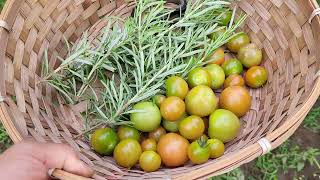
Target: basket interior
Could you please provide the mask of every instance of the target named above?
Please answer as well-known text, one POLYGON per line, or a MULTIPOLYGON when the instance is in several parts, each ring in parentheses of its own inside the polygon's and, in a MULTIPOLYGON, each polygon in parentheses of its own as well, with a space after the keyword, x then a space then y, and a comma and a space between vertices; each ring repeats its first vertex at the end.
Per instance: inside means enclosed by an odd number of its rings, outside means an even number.
MULTIPOLYGON (((38 83, 40 76, 41 64, 45 51, 48 47, 49 63, 52 68, 57 67, 58 63, 57 56, 65 57, 67 53, 64 37, 71 42, 76 42, 81 36, 83 32, 89 29, 92 36, 96 36, 107 23, 106 16, 116 16, 124 18, 130 16, 135 4, 124 0, 41 0, 37 1, 31 0, 18 0, 11 1, 18 10, 12 9, 8 11, 10 15, 7 22, 11 28, 8 38, 8 42, 5 48, 5 57, 2 62, 1 94, 7 98, 4 105, 9 117, 18 131, 24 139, 34 139, 41 142, 47 142, 68 143, 81 154, 81 159, 93 167, 99 176, 107 176, 111 173, 120 174, 119 169, 115 166, 109 166, 114 163, 110 157, 101 157, 95 154, 84 140, 72 138, 83 129, 83 120, 80 114, 85 106, 81 104, 73 106, 63 105, 62 100, 49 85, 38 83)), ((318 35, 320 31, 319 24, 315 22, 309 23, 308 19, 313 10, 312 1, 300 0, 242 0, 236 4, 238 8, 238 13, 246 13, 248 17, 242 30, 248 33, 252 41, 263 49, 263 65, 267 68, 269 75, 268 83, 261 89, 249 89, 254 101, 250 111, 242 120, 242 130, 240 135, 233 141, 227 144, 226 154, 219 159, 211 160, 205 164, 194 166, 189 165, 173 169, 162 169, 156 173, 145 174, 139 170, 126 171, 125 176, 151 178, 159 178, 184 175, 192 170, 205 168, 215 163, 224 161, 232 154, 236 153, 241 149, 255 143, 260 139, 271 133, 297 112, 308 97, 315 83, 319 62, 320 53, 316 48, 316 44, 320 39, 318 35)), ((221 163, 221 170, 233 165, 221 163)))

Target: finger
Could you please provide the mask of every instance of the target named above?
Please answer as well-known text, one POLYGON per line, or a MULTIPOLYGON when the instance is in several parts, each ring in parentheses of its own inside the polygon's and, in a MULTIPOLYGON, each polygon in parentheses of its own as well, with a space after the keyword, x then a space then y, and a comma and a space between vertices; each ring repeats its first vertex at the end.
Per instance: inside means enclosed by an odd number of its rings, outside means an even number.
POLYGON ((87 177, 91 177, 93 175, 93 171, 81 161, 78 157, 78 156, 72 148, 66 145, 62 144, 55 144, 49 143, 51 144, 37 144, 38 148, 34 151, 34 155, 38 157, 48 169, 53 168, 63 169, 63 170, 76 174, 87 177))

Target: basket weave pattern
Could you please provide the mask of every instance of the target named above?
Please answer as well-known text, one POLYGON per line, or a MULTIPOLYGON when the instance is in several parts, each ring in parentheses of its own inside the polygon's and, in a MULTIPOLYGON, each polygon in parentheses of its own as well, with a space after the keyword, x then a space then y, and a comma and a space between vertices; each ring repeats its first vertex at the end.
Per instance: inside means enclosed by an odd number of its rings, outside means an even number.
POLYGON ((65 57, 68 53, 64 43, 66 39, 73 42, 80 38, 83 32, 89 30, 91 37, 96 37, 107 23, 106 16, 116 16, 124 18, 130 16, 135 4, 126 0, 8 0, 4 8, 0 19, 7 23, 8 29, 0 28, 0 94, 3 100, 0 104, 0 119, 8 131, 11 138, 16 142, 26 139, 31 139, 41 142, 67 143, 80 153, 80 158, 96 171, 95 179, 114 175, 125 179, 132 178, 150 178, 154 179, 173 178, 185 179, 202 178, 220 174, 233 169, 260 156, 263 152, 258 142, 262 137, 271 143, 272 149, 278 146, 290 136, 298 127, 320 94, 320 82, 316 75, 319 68, 320 51, 317 42, 320 42, 320 19, 316 16, 310 24, 308 20, 314 9, 319 7, 315 0, 243 0, 235 4, 240 10, 248 15, 247 22, 241 29, 248 33, 252 41, 263 49, 264 60, 263 64, 269 72, 269 79, 267 85, 260 89, 250 91, 254 100, 250 111, 242 120, 242 132, 234 141, 228 143, 225 155, 218 159, 209 161, 205 164, 194 166, 189 165, 173 169, 162 168, 159 172, 145 174, 139 170, 127 170, 117 167, 112 159, 108 157, 100 157, 93 152, 85 140, 73 138, 83 130, 83 120, 80 114, 85 109, 85 104, 81 103, 73 106, 63 105, 63 99, 48 85, 40 82, 40 76, 41 64, 45 50, 48 49, 50 68, 57 67, 58 63, 57 56, 65 57))

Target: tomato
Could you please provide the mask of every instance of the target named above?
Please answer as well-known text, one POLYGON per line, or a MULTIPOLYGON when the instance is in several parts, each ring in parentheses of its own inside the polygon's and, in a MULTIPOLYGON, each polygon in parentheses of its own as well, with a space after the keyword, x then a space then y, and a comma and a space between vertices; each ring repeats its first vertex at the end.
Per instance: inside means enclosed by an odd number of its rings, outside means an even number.
POLYGON ((196 116, 189 116, 181 121, 179 125, 179 131, 182 136, 188 139, 193 140, 197 139, 198 138, 203 134, 205 129, 205 125, 203 121, 200 117, 196 116))
POLYGON ((214 89, 219 89, 223 84, 225 80, 225 74, 223 69, 218 65, 214 64, 209 64, 211 65, 207 65, 205 68, 209 73, 211 77, 211 88, 214 89))
POLYGON ((216 108, 217 106, 217 99, 213 91, 213 90, 206 86, 201 85, 194 88, 190 91, 189 92, 185 99, 186 107, 188 114, 202 117, 210 115, 216 108))
POLYGON ((220 96, 220 107, 224 109, 226 109, 232 112, 238 116, 238 117, 242 117, 244 115, 250 110, 251 104, 251 97, 248 91, 245 87, 239 86, 231 86, 222 91, 222 92, 220 96))
POLYGON ((94 150, 98 153, 102 155, 108 155, 112 154, 113 151, 119 141, 119 139, 116 133, 110 128, 104 128, 102 129, 98 129, 92 134, 91 139, 91 145, 94 150))
POLYGON ((208 59, 207 57, 207 61, 211 63, 212 64, 216 64, 220 65, 224 62, 225 58, 225 54, 223 49, 222 48, 218 48, 208 59))
POLYGON ((207 141, 210 151, 210 158, 216 158, 221 157, 224 153, 224 148, 225 150, 223 142, 218 139, 210 139, 207 141))
POLYGON ((255 67, 251 67, 246 73, 245 76, 245 80, 247 85, 253 88, 258 88, 262 86, 266 83, 268 78, 268 74, 267 70, 263 67, 259 66, 253 66, 255 67))
POLYGON ((114 151, 113 156, 117 164, 121 166, 126 168, 130 168, 135 165, 138 161, 140 157, 142 151, 140 145, 137 140, 131 139, 127 139, 120 141, 120 142, 116 147, 114 151))
POLYGON ((149 150, 156 151, 157 145, 157 143, 155 139, 149 138, 147 139, 145 139, 141 144, 142 151, 147 151, 149 150))
POLYGON ((214 40, 223 35, 226 31, 226 27, 220 27, 219 30, 216 31, 210 34, 210 38, 213 40, 214 40))
POLYGON ((141 131, 144 132, 150 132, 154 130, 160 125, 161 121, 161 116, 160 111, 156 104, 155 104, 151 102, 140 102, 133 106, 133 110, 137 110, 142 112, 138 112, 132 113, 130 115, 130 119, 136 129, 141 131))
POLYGON ((162 104, 161 105, 160 110, 162 117, 166 120, 171 121, 175 121, 179 119, 185 112, 185 105, 184 101, 177 97, 173 96, 171 96, 164 100, 162 104))
POLYGON ((140 138, 140 134, 139 131, 134 128, 129 126, 123 126, 125 125, 118 127, 118 131, 117 133, 120 140, 131 138, 137 140, 138 142, 140 138))
POLYGON ((154 139, 158 142, 161 136, 164 136, 162 135, 166 134, 166 130, 162 127, 161 126, 159 127, 153 131, 149 133, 149 138, 154 139))
POLYGON ((225 33, 227 28, 225 27, 219 27, 219 30, 215 31, 216 32, 211 33, 209 37, 210 37, 210 39, 214 40, 221 36, 225 33))
POLYGON ((191 88, 195 87, 196 86, 203 85, 210 86, 211 84, 211 79, 210 74, 203 68, 199 67, 190 71, 188 75, 188 83, 191 88))
POLYGON ((242 32, 243 33, 240 33, 236 35, 232 38, 231 38, 227 44, 227 48, 231 51, 233 52, 237 52, 241 49, 240 48, 250 43, 250 39, 248 35, 246 33, 242 32))
POLYGON ((234 139, 237 135, 239 131, 240 127, 240 122, 238 118, 235 114, 228 110, 222 109, 218 109, 210 115, 208 133, 210 138, 213 138, 221 140, 223 142, 228 142, 234 139))
POLYGON ((218 24, 222 26, 227 26, 231 20, 232 16, 232 12, 230 11, 225 11, 222 15, 220 19, 219 18, 219 22, 218 24))
POLYGON ((167 97, 174 96, 181 98, 183 100, 187 94, 189 90, 188 85, 186 81, 180 77, 176 76, 172 76, 168 78, 165 83, 166 89, 166 93, 167 97))
POLYGON ((228 60, 223 63, 222 67, 224 71, 226 76, 228 76, 232 74, 241 74, 243 71, 243 67, 240 61, 234 58, 228 60))
POLYGON ((249 68, 253 66, 256 66, 260 64, 262 60, 262 51, 254 44, 248 44, 240 48, 240 49, 237 56, 239 60, 245 67, 249 68))
POLYGON ((144 151, 141 155, 139 160, 139 164, 142 169, 146 172, 151 172, 155 171, 159 169, 161 165, 161 159, 159 155, 155 152, 153 151, 144 151))
POLYGON ((156 95, 153 97, 153 101, 160 109, 161 104, 166 98, 164 95, 156 95))
POLYGON ((187 114, 185 113, 176 121, 171 121, 163 120, 163 123, 162 124, 165 129, 170 132, 178 132, 179 130, 178 128, 179 124, 181 121, 182 120, 187 117, 187 114))
POLYGON ((244 86, 245 84, 245 82, 242 76, 237 74, 231 74, 231 75, 227 77, 224 83, 224 88, 226 88, 232 86, 244 86))
POLYGON ((210 150, 205 141, 202 144, 202 142, 198 140, 191 143, 191 144, 188 148, 188 156, 192 163, 195 164, 202 164, 208 161, 208 160, 210 156, 210 150))
POLYGON ((187 155, 189 143, 188 140, 179 135, 175 133, 168 133, 160 138, 160 139, 157 146, 157 151, 160 156, 162 161, 166 166, 171 167, 181 166, 182 165, 188 161, 188 155, 187 155))

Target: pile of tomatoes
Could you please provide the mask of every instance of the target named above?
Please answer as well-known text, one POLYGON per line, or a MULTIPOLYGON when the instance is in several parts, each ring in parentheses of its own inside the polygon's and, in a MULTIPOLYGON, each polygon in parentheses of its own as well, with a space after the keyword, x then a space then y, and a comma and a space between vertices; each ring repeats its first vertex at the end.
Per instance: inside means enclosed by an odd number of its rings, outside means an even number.
POLYGON ((201 164, 206 162, 210 158, 217 158, 223 155, 225 149, 224 144, 236 138, 240 129, 240 122, 239 118, 245 115, 249 111, 252 99, 246 87, 258 88, 264 85, 267 81, 267 72, 264 67, 259 66, 262 60, 262 52, 256 45, 251 43, 248 35, 244 33, 240 33, 234 37, 226 44, 226 48, 232 53, 237 53, 237 58, 233 58, 225 60, 225 51, 222 47, 218 49, 207 59, 208 65, 191 70, 186 80, 178 76, 171 76, 165 81, 166 95, 155 95, 152 100, 137 103, 133 107, 134 113, 130 114, 130 120, 134 126, 120 126, 117 130, 117 132, 110 128, 97 129, 91 136, 91 144, 94 150, 102 155, 112 155, 119 166, 130 168, 137 164, 146 172, 156 171, 163 164, 168 167, 175 167, 183 165, 189 160, 194 164, 201 164), (221 92, 219 98, 215 95, 221 92), (244 66, 247 70, 244 74, 244 66))

